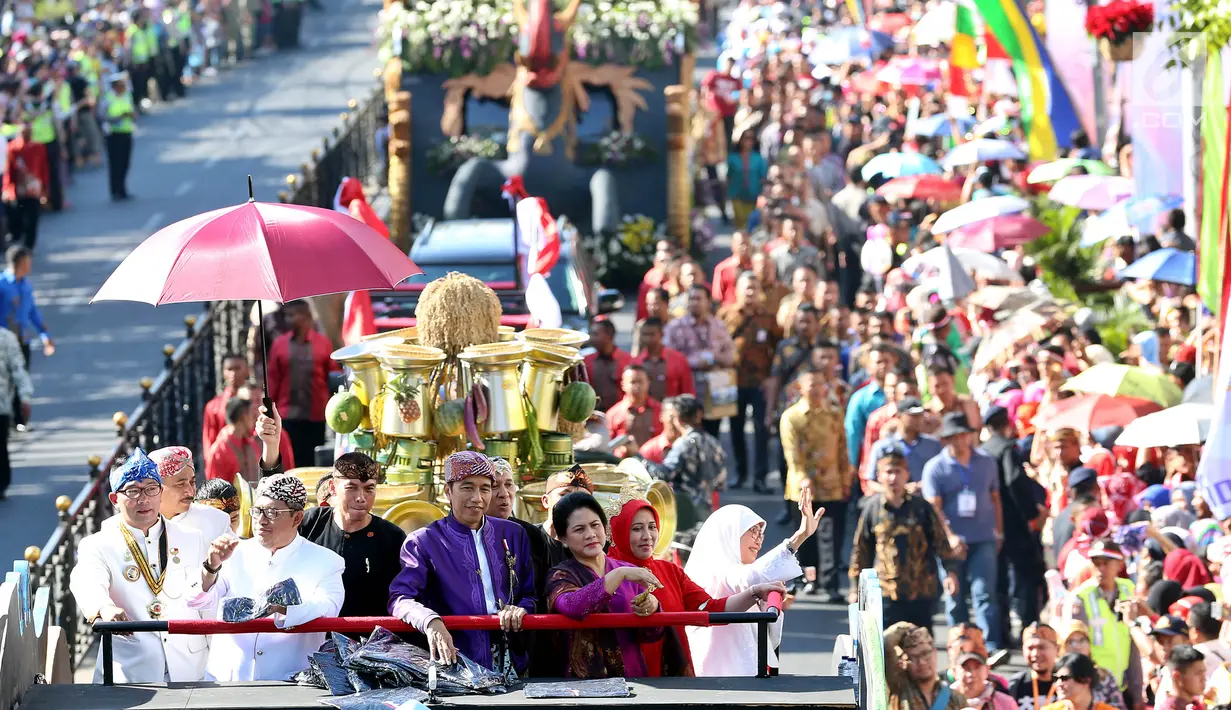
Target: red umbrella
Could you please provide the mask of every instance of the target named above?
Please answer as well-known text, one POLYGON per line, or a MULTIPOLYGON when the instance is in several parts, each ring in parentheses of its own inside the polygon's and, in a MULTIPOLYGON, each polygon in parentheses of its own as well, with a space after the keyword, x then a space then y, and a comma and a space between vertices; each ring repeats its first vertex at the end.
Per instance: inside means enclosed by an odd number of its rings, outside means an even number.
POLYGON ((944 202, 956 201, 961 198, 962 186, 939 175, 925 174, 898 177, 889 181, 876 190, 877 194, 893 200, 922 199, 932 199, 944 202))
POLYGON ((1021 214, 1015 214, 995 217, 975 222, 957 229, 949 234, 946 240, 953 246, 970 248, 989 253, 999 249, 1014 247, 1028 242, 1047 234, 1050 230, 1045 224, 1027 215, 1021 214))
MULTIPOLYGON (((402 250, 361 221, 336 211, 298 205, 255 202, 249 176, 249 202, 201 214, 165 227, 141 243, 117 268, 91 301, 138 301, 154 305, 219 300, 246 300, 286 302, 303 298, 350 291, 390 289, 411 276, 423 273, 402 250)), ((264 346, 263 317, 260 318, 264 346)))
POLYGON ((1153 401, 1131 397, 1111 396, 1100 394, 1085 394, 1055 402, 1039 410, 1033 420, 1034 425, 1045 432, 1068 428, 1088 433, 1094 429, 1110 426, 1123 426, 1143 415, 1162 410, 1161 406, 1153 401))

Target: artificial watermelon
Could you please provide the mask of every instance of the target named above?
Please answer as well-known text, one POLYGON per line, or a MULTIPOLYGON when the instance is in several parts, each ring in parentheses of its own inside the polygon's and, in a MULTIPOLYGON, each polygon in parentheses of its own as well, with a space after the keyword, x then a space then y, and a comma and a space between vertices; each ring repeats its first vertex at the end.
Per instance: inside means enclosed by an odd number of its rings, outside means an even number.
POLYGON ((459 399, 446 402, 437 408, 435 416, 435 424, 437 433, 449 436, 460 436, 464 430, 464 401, 459 399))
POLYGON ((560 395, 558 411, 560 417, 574 423, 585 423, 596 409, 597 399, 595 391, 588 383, 577 381, 565 386, 560 395))
POLYGON ((367 410, 358 397, 345 389, 342 389, 331 397, 327 404, 325 412, 326 420, 332 431, 343 434, 348 434, 358 429, 367 410))

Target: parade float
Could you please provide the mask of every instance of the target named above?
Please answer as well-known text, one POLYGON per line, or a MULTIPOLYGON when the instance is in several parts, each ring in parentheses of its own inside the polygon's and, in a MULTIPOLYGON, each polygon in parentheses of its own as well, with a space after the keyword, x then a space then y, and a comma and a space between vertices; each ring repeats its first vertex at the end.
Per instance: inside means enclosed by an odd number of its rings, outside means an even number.
MULTIPOLYGON (((441 462, 450 454, 467 448, 510 461, 520 485, 516 513, 523 520, 542 523, 547 513, 541 502, 547 477, 576 465, 573 448, 595 408, 596 396, 586 377, 579 347, 587 341, 585 333, 564 329, 530 329, 519 332, 500 326, 501 305, 494 292, 477 279, 457 272, 427 284, 416 308, 417 326, 376 335, 333 352, 333 359, 346 366, 349 385, 331 398, 327 410, 328 424, 346 440, 339 451, 361 451, 373 457, 384 470, 373 511, 409 531, 445 516, 447 508, 441 462)), ((667 551, 674 536, 675 499, 667 483, 654 480, 631 460, 621 465, 585 464, 601 503, 613 510, 630 496, 645 497, 658 509, 663 525, 659 553, 667 551)), ((329 468, 301 468, 293 471, 312 490, 329 468)))

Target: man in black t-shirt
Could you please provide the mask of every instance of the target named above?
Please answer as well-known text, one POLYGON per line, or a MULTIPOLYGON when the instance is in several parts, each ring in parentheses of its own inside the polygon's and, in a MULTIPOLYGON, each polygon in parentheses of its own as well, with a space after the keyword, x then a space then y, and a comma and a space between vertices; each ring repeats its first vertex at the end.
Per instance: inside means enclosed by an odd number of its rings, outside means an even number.
POLYGON ((1050 625, 1035 623, 1025 628, 1022 633, 1023 651, 1029 669, 1013 676, 1008 682, 1007 693, 1017 701, 1019 710, 1037 710, 1056 701, 1056 693, 1053 687, 1054 680, 1052 675, 1056 664, 1059 650, 1058 634, 1050 625))
POLYGON ((345 562, 343 581, 346 594, 339 616, 388 616, 389 586, 401 568, 400 551, 407 534, 395 524, 371 514, 380 474, 379 466, 366 454, 356 452, 342 455, 338 458, 330 475, 332 490, 328 507, 318 507, 307 512, 298 530, 301 536, 342 556, 345 562))

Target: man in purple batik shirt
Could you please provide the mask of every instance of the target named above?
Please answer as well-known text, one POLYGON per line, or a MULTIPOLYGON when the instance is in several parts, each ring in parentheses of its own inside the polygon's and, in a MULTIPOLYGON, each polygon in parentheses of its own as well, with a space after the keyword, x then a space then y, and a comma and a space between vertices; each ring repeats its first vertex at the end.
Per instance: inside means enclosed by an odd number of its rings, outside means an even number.
POLYGON ((475 662, 495 671, 506 672, 511 664, 520 675, 527 667, 526 643, 517 638, 524 616, 536 608, 534 576, 527 534, 514 522, 486 516, 495 480, 494 467, 488 458, 474 451, 461 451, 448 456, 443 467, 451 515, 409 534, 400 552, 402 569, 390 586, 389 612, 427 636, 431 657, 446 664, 454 662, 459 652, 475 662), (460 631, 451 635, 439 617, 449 615, 499 615, 502 632, 460 631))

